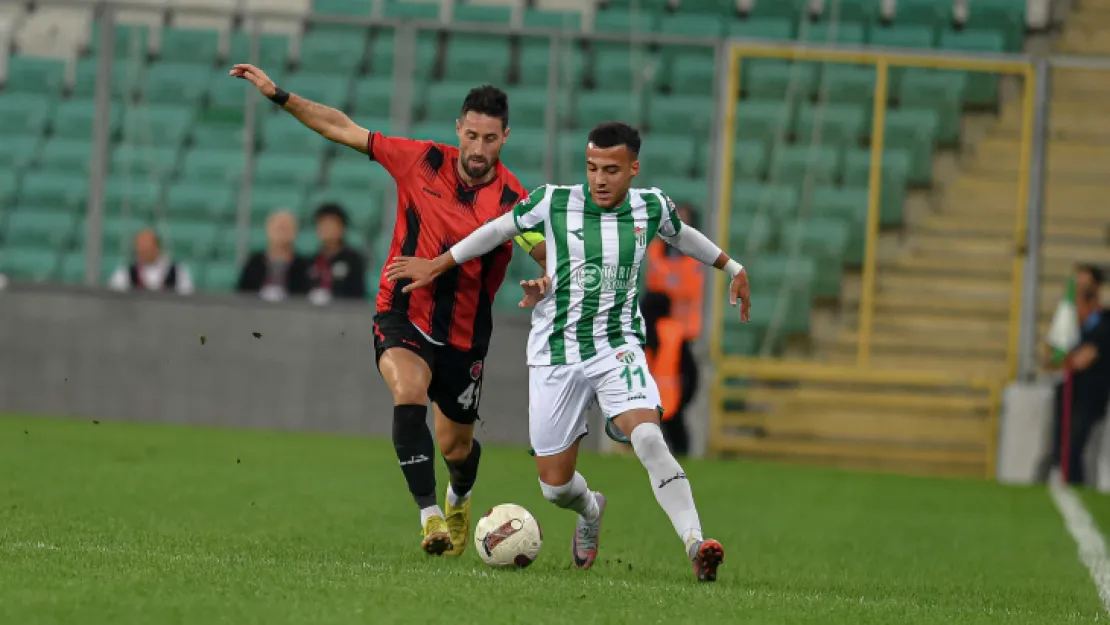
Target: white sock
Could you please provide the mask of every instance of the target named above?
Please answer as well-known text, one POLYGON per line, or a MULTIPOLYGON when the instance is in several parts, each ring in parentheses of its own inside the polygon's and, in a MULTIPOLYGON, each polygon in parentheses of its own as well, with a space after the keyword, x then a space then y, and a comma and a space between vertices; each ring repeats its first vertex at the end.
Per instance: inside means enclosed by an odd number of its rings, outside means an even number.
POLYGON ((428 519, 433 516, 438 516, 443 517, 444 515, 441 508, 437 505, 421 508, 420 514, 421 520, 421 527, 424 527, 428 519))
POLYGON ((642 423, 634 429, 630 437, 633 448, 638 458, 647 470, 656 499, 670 519, 676 531, 686 546, 702 538, 701 525, 689 482, 682 468, 669 450, 659 426, 653 423, 642 423))
POLYGON ((450 485, 447 493, 447 497, 448 503, 455 508, 465 502, 470 497, 470 492, 460 495, 454 491, 453 485, 450 485))
POLYGON ((576 512, 589 522, 596 522, 601 513, 595 494, 589 489, 584 477, 576 472, 569 483, 559 486, 552 486, 541 481, 541 489, 546 499, 557 506, 566 509, 576 512))

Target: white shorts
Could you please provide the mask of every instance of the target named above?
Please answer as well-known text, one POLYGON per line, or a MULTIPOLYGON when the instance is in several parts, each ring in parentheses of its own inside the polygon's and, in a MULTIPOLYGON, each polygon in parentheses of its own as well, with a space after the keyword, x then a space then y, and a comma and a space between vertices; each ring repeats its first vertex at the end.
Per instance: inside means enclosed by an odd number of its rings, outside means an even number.
POLYGON ((536 456, 552 456, 567 450, 588 431, 587 407, 596 400, 606 420, 606 433, 616 441, 628 443, 628 438, 611 423, 612 419, 632 409, 660 410, 661 402, 658 388, 649 371, 644 353, 639 346, 623 346, 616 349, 607 350, 584 362, 564 365, 530 366, 529 421, 530 442, 536 456))

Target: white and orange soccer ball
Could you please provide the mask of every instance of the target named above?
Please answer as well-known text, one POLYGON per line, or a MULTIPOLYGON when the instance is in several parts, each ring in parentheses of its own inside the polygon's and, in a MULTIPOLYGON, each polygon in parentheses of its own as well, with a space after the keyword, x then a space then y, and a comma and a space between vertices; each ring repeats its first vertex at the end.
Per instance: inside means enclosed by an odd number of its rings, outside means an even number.
POLYGON ((515 504, 501 504, 494 507, 478 520, 474 533, 475 547, 481 559, 490 567, 511 567, 524 568, 528 566, 536 559, 542 545, 542 531, 540 525, 531 513, 523 507, 515 504))

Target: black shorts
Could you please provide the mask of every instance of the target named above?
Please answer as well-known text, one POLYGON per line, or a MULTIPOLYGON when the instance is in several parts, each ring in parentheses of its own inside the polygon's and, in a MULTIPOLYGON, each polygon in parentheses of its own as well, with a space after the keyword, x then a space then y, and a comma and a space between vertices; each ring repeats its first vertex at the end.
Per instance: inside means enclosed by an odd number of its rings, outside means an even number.
POLYGON ((376 363, 386 350, 399 347, 413 352, 426 362, 433 375, 427 392, 430 400, 435 403, 443 414, 452 421, 466 425, 472 424, 479 418, 478 409, 484 373, 484 361, 487 349, 483 348, 464 352, 448 346, 441 346, 431 343, 411 322, 406 315, 394 312, 380 312, 374 316, 374 327, 376 363))

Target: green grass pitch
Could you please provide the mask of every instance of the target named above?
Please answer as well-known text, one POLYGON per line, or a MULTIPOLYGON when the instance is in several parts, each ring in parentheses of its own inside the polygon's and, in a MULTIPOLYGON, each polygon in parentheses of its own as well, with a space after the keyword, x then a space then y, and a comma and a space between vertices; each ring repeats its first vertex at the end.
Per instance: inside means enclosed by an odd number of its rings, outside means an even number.
MULTIPOLYGON (((476 515, 496 503, 515 502, 532 509, 544 528, 545 544, 535 565, 523 571, 494 571, 484 566, 470 547, 461 559, 432 559, 420 553, 418 517, 387 441, 314 435, 8 417, 0 418, 0 623, 146 624, 469 623, 591 623, 900 624, 998 623, 1008 625, 1106 622, 1097 594, 1045 489, 1008 488, 985 482, 912 478, 755 463, 685 461, 707 534, 724 543, 727 555, 717 584, 697 584, 677 538, 653 497, 646 476, 634 458, 583 455, 580 470, 610 498, 598 562, 592 571, 573 570, 568 551, 574 518, 542 500, 530 456, 522 449, 486 447, 474 503, 476 515)), ((1095 517, 1110 521, 1110 505, 1086 495, 1095 517)))

